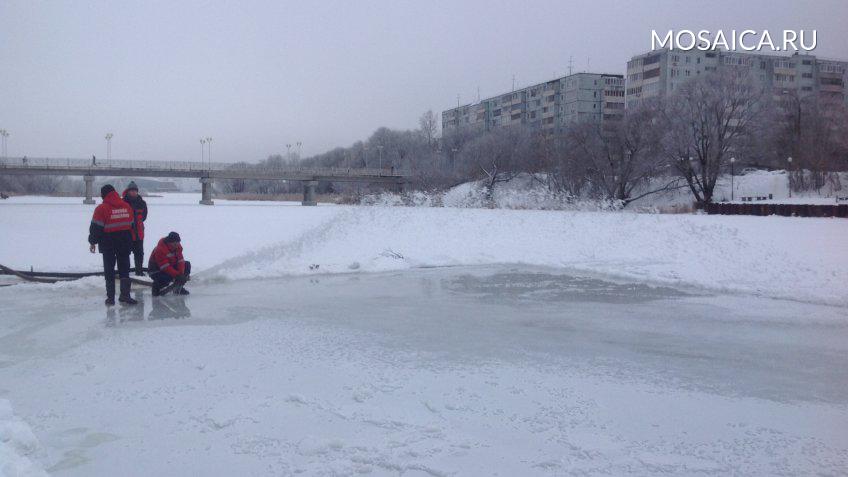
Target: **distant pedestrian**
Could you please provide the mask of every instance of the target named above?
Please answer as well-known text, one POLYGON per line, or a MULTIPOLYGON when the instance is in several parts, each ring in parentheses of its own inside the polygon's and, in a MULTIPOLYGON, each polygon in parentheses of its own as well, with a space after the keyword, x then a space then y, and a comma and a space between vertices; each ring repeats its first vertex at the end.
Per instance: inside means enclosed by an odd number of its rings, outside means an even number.
POLYGON ((96 166, 96 157, 94 154, 92 157, 92 166, 96 166))
POLYGON ((133 241, 132 240, 131 250, 134 259, 135 275, 143 277, 144 251, 143 244, 145 231, 144 226, 148 213, 148 208, 146 203, 139 193, 138 187, 134 181, 131 181, 123 193, 123 199, 133 208, 134 214, 134 227, 132 231, 133 241))
POLYGON ((102 254, 107 296, 105 303, 110 306, 115 304, 115 266, 117 265, 120 282, 120 302, 133 305, 138 303, 130 295, 131 282, 129 276, 129 257, 132 240, 132 231, 134 220, 134 214, 131 206, 121 199, 112 185, 106 184, 101 189, 101 195, 103 202, 96 207, 90 224, 88 241, 90 245, 90 252, 95 254, 95 244, 102 254))
POLYGON ((27 158, 25 155, 22 159, 22 162, 25 167, 27 164, 27 158))

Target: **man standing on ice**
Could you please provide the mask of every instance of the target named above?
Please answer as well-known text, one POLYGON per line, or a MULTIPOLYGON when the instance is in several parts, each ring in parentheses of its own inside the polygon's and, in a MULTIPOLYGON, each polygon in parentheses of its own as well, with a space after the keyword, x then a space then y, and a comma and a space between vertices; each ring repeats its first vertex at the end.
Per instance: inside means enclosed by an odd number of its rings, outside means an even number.
POLYGON ((184 260, 182 252, 181 239, 178 233, 173 231, 161 239, 151 254, 148 266, 149 276, 153 281, 152 296, 159 296, 162 289, 173 281, 175 294, 186 295, 190 294, 183 286, 189 279, 191 268, 191 263, 184 260))
POLYGON ((132 180, 127 187, 123 194, 123 198, 132 208, 134 212, 134 227, 132 231, 132 237, 131 250, 134 259, 135 275, 139 276, 143 276, 143 265, 144 251, 143 247, 144 233, 144 222, 147 218, 148 210, 146 203, 140 195, 136 183, 132 180))
POLYGON ((106 184, 101 189, 102 203, 96 207, 90 224, 88 241, 90 245, 90 252, 95 254, 95 244, 102 255, 106 285, 107 297, 105 302, 107 306, 115 305, 115 267, 117 263, 120 282, 120 292, 119 301, 123 303, 133 305, 138 303, 130 295, 131 283, 129 277, 129 257, 132 240, 132 231, 134 224, 134 213, 131 206, 121 199, 112 185, 106 184))

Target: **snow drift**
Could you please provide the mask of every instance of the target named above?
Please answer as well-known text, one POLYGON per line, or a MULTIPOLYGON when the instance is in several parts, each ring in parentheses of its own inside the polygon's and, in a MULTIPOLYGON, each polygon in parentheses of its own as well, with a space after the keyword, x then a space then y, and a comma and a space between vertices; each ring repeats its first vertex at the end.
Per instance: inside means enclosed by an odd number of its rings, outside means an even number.
MULTIPOLYGON (((848 253, 843 252, 848 239, 848 221, 843 219, 645 214, 614 212, 547 211, 436 207, 327 206, 311 207, 284 204, 217 201, 214 207, 197 206, 197 197, 176 195, 150 199, 149 237, 160 237, 175 229, 182 235, 197 281, 255 278, 317 273, 344 273, 430 267, 512 263, 560 268, 577 272, 683 286, 843 305, 848 303, 848 253)), ((91 208, 80 205, 78 199, 18 197, 0 204, 0 229, 18 230, 27 239, 0 241, 0 263, 20 269, 88 271, 101 268, 100 255, 88 253, 85 239, 91 208)), ((101 289, 102 279, 95 278, 73 283, 47 286, 58 290, 64 288, 101 289)))
POLYGON ((307 230, 294 240, 285 241, 227 260, 200 275, 208 279, 241 279, 321 272, 383 271, 410 268, 510 263, 553 267, 657 283, 699 287, 726 292, 739 292, 841 305, 848 304, 848 254, 839 252, 848 237, 848 223, 839 220, 781 218, 662 215, 547 211, 385 207, 346 207, 325 223, 307 230))
POLYGON ((25 477, 47 476, 47 473, 30 458, 40 450, 40 445, 29 426, 13 413, 11 405, 7 399, 0 399, 0 477, 25 477))

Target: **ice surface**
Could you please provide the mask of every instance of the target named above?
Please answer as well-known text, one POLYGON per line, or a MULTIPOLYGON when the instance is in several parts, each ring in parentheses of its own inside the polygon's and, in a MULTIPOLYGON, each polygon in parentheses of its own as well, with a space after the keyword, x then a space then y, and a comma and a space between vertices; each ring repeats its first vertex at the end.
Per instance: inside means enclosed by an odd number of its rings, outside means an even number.
MULTIPOLYGON (((4 474, 46 471, 56 475, 407 475, 720 474, 757 475, 838 474, 848 467, 848 320, 848 254, 844 254, 848 225, 846 220, 381 207, 303 207, 289 204, 216 201, 214 208, 196 205, 197 194, 150 198, 149 242, 173 229, 179 231, 196 272, 189 297, 153 299, 142 290, 140 306, 103 308, 102 278, 52 285, 18 285, 0 288, 0 430, 4 474)), ((87 254, 86 234, 92 208, 74 199, 13 198, 0 204, 0 264, 49 270, 97 270, 100 256, 87 254)))
POLYGON ((56 475, 115 475, 140 471, 147 475, 355 475, 411 475, 714 474, 838 474, 848 467, 848 368, 844 367, 848 336, 844 308, 744 296, 717 295, 567 274, 547 268, 486 266, 339 275, 321 275, 194 285, 191 296, 153 299, 145 292, 139 293, 143 306, 103 309, 99 290, 43 292, 42 287, 0 288, 0 381, 3 394, 35 431, 46 452, 39 462, 56 475))

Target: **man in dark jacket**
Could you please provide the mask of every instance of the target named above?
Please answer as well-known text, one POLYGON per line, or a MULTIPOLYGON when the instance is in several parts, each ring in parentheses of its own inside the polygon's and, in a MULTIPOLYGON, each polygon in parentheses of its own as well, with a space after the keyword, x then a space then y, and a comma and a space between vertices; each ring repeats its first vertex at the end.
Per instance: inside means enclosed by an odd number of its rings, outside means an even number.
POLYGON ((134 221, 134 213, 131 207, 124 201, 119 196, 112 185, 106 184, 101 189, 101 195, 103 202, 95 208, 89 231, 88 241, 90 245, 90 252, 95 253, 96 244, 103 257, 103 263, 107 294, 106 305, 114 305, 115 285, 115 267, 117 263, 120 280, 120 292, 119 301, 128 304, 138 304, 130 295, 131 283, 129 277, 129 257, 134 221))
POLYGON ((148 211, 146 203, 140 195, 137 186, 134 181, 131 181, 123 193, 123 198, 132 208, 134 212, 134 228, 132 232, 132 237, 131 250, 134 259, 135 273, 138 276, 143 276, 144 250, 143 246, 144 234, 144 223, 147 217, 148 211))
POLYGON ((177 232, 170 232, 167 236, 160 239, 150 256, 148 267, 150 277, 153 281, 152 296, 160 296, 160 290, 172 282, 175 282, 174 294, 187 295, 190 293, 183 286, 189 279, 191 268, 190 262, 185 261, 182 253, 181 238, 177 232))

